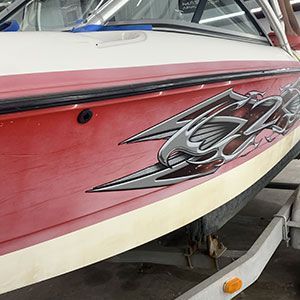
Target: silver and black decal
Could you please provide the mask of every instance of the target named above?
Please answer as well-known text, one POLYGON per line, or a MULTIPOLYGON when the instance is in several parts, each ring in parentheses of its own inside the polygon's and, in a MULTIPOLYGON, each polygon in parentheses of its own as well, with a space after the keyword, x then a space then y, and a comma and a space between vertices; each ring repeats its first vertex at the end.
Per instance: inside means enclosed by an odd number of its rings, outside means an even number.
POLYGON ((214 173, 225 164, 256 149, 264 140, 271 142, 276 136, 286 134, 300 117, 300 80, 283 88, 280 95, 264 97, 264 93, 257 91, 251 91, 244 95, 236 93, 233 89, 229 89, 158 124, 125 140, 120 144, 130 144, 155 140, 166 140, 158 152, 156 164, 119 179, 95 187, 87 192, 94 192, 113 191, 152 188, 172 185, 190 179, 198 178, 214 173), (260 137, 261 132, 268 129, 267 135, 260 137))

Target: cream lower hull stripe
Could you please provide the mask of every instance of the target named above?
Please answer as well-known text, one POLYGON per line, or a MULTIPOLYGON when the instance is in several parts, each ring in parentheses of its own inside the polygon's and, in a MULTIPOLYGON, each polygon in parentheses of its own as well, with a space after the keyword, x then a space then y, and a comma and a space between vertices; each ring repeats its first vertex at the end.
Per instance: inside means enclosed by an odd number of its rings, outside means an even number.
POLYGON ((4 255, 0 257, 0 293, 2 293, 52 277, 59 275, 104 259, 137 246, 176 229, 204 215, 232 199, 251 186, 280 161, 293 147, 300 139, 300 128, 297 128, 273 146, 247 162, 198 186, 160 201, 119 216, 42 243, 4 255))

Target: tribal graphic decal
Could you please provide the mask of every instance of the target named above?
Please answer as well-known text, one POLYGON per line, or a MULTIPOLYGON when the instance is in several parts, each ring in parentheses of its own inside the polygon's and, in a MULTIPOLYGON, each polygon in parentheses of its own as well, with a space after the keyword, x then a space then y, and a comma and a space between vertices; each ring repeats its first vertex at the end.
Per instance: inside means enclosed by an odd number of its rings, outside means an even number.
POLYGON ((214 173, 225 164, 240 156, 245 155, 259 146, 263 140, 270 142, 278 135, 284 135, 300 117, 300 80, 283 88, 280 95, 265 97, 263 92, 252 91, 245 95, 237 93, 230 89, 196 105, 122 142, 122 144, 129 144, 154 140, 166 140, 158 153, 158 160, 156 164, 119 179, 93 188, 89 192, 113 191, 160 187, 171 185, 190 179, 198 178, 214 173), (264 137, 259 136, 265 128, 269 130, 264 137))

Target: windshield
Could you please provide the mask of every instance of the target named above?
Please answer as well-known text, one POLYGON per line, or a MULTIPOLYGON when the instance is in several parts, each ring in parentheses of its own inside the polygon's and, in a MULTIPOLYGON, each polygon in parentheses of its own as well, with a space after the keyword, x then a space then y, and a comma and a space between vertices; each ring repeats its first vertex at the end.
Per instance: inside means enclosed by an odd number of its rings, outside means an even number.
MULTIPOLYGON (((169 23, 173 23, 185 25, 189 24, 194 26, 199 25, 199 27, 206 28, 210 27, 213 30, 224 30, 241 34, 246 34, 256 36, 261 36, 262 34, 253 18, 240 1, 234 0, 153 0, 128 0, 121 8, 108 19, 108 22, 123 23, 127 23, 139 21, 169 23)), ((112 0, 111 3, 115 2, 112 0)))
POLYGON ((21 1, 24 2, 7 20, 15 20, 19 23, 21 31, 55 31, 66 30, 84 23, 85 19, 92 22, 97 21, 98 16, 103 22, 103 24, 112 23, 122 24, 135 22, 140 23, 147 22, 153 24, 169 24, 203 28, 208 28, 215 31, 219 31, 241 35, 248 35, 256 37, 263 35, 249 14, 242 5, 240 0, 22 0, 10 0, 16 3, 21 1))
MULTIPOLYGON (((96 8, 98 4, 105 1, 97 0, 31 0, 19 8, 8 20, 15 20, 19 23, 21 31, 52 31, 63 30, 67 28, 73 27, 87 18, 92 11, 96 8)), ((14 2, 12 1, 3 1, 6 2, 14 2)))

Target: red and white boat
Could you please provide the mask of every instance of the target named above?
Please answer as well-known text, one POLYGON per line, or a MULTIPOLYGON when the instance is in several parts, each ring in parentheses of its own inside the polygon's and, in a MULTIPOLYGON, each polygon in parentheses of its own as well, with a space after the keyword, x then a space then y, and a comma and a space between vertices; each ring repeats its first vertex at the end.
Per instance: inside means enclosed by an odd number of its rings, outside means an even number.
MULTIPOLYGON (((147 242, 192 222, 228 203, 251 196, 260 189, 300 152, 300 64, 280 27, 280 23, 267 1, 260 1, 276 33, 280 46, 275 47, 257 21, 240 1, 157 1, 125 0, 109 1, 98 7, 83 28, 79 26, 68 32, 1 32, 0 81, 0 191, 0 293, 40 281, 102 260, 147 242)), ((7 20, 14 19, 11 11, 7 20)))

